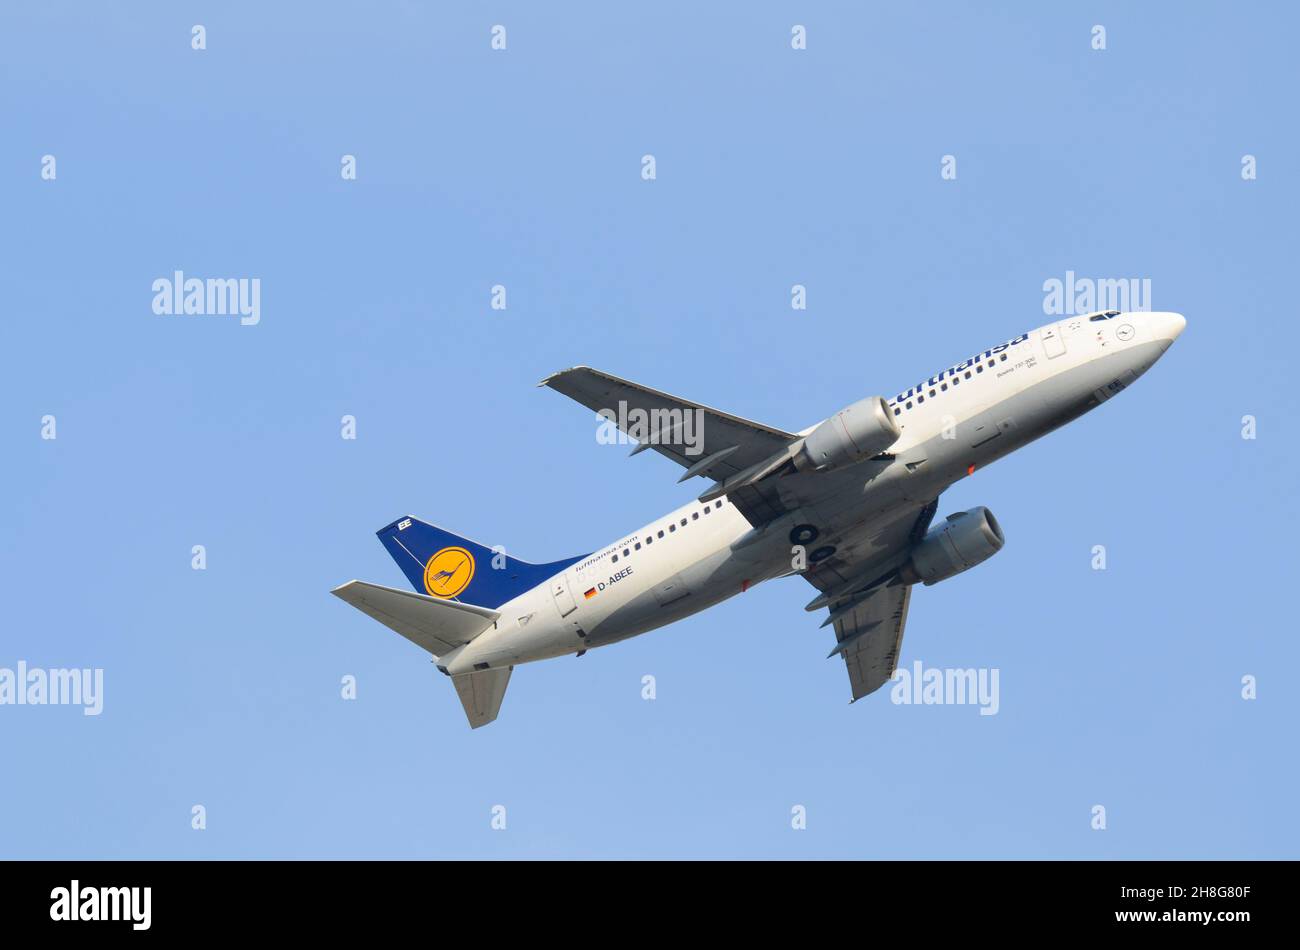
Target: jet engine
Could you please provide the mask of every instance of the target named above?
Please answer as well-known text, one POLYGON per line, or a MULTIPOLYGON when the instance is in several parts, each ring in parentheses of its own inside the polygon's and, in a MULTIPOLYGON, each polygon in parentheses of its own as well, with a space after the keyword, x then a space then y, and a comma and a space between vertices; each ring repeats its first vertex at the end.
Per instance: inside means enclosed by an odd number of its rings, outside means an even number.
POLYGON ((822 423, 805 438, 802 447, 793 459, 798 470, 828 470, 853 464, 878 455, 896 442, 901 433, 884 398, 877 396, 861 400, 840 411, 822 423))
POLYGON ((949 516, 942 524, 931 529, 914 549, 910 559, 900 571, 900 579, 907 584, 922 582, 928 586, 967 570, 987 560, 1004 546, 1004 536, 997 521, 988 509, 981 506, 949 516))

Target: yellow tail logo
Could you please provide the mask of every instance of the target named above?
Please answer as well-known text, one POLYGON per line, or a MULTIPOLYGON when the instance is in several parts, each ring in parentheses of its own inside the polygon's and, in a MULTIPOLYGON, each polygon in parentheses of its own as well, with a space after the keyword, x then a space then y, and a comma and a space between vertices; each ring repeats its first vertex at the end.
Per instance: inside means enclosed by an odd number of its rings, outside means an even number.
POLYGON ((424 583, 427 593, 434 597, 445 598, 455 597, 467 588, 472 581, 475 571, 475 560, 472 554, 463 547, 445 547, 431 556, 426 564, 424 575, 424 583))

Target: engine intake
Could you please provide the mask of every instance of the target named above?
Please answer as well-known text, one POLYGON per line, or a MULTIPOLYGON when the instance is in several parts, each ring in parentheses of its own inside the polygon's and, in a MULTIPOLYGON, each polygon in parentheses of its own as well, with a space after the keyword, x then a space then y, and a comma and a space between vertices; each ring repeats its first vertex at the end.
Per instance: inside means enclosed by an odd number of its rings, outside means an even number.
POLYGON ((884 398, 876 396, 858 401, 823 422, 805 438, 803 445, 794 460, 797 469, 823 471, 853 464, 878 455, 896 442, 901 432, 884 398))
POLYGON ((921 582, 928 586, 970 569, 988 559, 1004 546, 1005 540, 1000 526, 990 511, 983 506, 949 516, 943 524, 931 529, 916 547, 909 560, 900 571, 900 579, 909 584, 921 582))

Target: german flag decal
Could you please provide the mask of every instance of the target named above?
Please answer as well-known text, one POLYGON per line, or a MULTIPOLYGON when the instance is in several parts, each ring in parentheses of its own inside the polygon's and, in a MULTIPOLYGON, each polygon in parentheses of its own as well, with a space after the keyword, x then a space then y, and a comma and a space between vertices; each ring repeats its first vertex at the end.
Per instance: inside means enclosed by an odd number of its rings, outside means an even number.
POLYGON ((596 588, 592 588, 587 590, 584 594, 584 598, 589 600, 595 596, 597 592, 596 588))

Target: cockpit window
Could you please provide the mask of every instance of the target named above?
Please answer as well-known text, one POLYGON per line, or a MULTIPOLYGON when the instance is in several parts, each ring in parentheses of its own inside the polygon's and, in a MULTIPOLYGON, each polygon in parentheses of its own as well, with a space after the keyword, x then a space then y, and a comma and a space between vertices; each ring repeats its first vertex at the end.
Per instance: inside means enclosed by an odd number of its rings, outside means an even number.
POLYGON ((1095 314, 1089 318, 1090 322, 1096 322, 1111 319, 1119 315, 1122 312, 1113 310, 1095 314))

